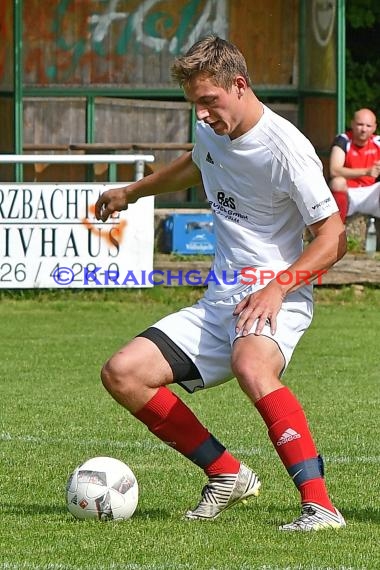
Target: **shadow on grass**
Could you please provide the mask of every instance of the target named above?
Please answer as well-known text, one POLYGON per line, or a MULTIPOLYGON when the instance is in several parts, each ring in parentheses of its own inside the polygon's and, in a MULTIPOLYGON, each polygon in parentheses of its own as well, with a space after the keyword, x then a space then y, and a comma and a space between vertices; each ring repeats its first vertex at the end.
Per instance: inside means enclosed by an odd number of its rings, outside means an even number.
POLYGON ((365 507, 361 509, 342 509, 342 513, 349 525, 349 521, 356 522, 370 522, 380 524, 380 509, 366 508, 365 507))
MULTIPOLYGON (((348 525, 352 522, 375 523, 380 524, 380 509, 375 509, 371 507, 366 508, 365 506, 361 509, 351 509, 341 508, 337 505, 348 525)), ((290 522, 296 518, 300 513, 300 508, 296 504, 294 509, 286 506, 269 506, 266 512, 263 513, 263 517, 267 516, 271 523, 278 525, 290 522)))
POLYGON ((32 504, 28 505, 22 504, 14 504, 0 503, 0 513, 15 514, 20 514, 28 516, 32 516, 37 514, 48 515, 60 515, 64 514, 68 512, 64 506, 50 505, 32 504))
POLYGON ((169 509, 157 508, 152 509, 148 509, 138 510, 134 513, 133 518, 142 521, 150 521, 148 520, 156 521, 160 520, 164 521, 176 518, 172 511, 169 509))
MULTIPOLYGON (((71 516, 69 512, 65 506, 52 505, 30 504, 31 505, 20 504, 0 503, 0 513, 5 514, 21 515, 25 516, 46 515, 56 515, 61 516, 66 514, 71 516)), ((169 520, 173 518, 173 514, 170 510, 162 509, 145 509, 143 510, 139 510, 134 513, 133 518, 142 521, 146 521, 169 520)))
MULTIPOLYGON (((29 505, 21 504, 0 503, 0 513, 28 516, 43 515, 54 515, 61 516, 66 514, 70 514, 65 506, 33 504, 29 505)), ((271 507, 271 506, 260 513, 256 511, 255 516, 264 523, 270 526, 277 526, 289 522, 297 517, 300 511, 298 507, 292 508, 283 506, 271 507)), ((178 515, 169 509, 158 508, 152 509, 139 509, 133 514, 133 519, 141 521, 154 521, 185 520, 184 516, 178 515)), ((342 513, 349 525, 350 522, 367 522, 380 524, 380 509, 368 508, 364 508, 360 509, 342 509, 342 513)), ((219 520, 224 520, 222 515, 219 520)), ((232 508, 231 513, 236 510, 232 508)))

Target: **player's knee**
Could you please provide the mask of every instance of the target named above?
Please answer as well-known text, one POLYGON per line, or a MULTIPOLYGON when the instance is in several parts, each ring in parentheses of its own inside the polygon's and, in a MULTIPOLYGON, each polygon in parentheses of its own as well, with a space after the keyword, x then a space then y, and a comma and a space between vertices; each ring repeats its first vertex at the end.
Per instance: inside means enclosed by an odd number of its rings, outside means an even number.
POLYGON ((334 177, 330 180, 329 185, 332 191, 335 192, 347 192, 347 182, 345 178, 341 176, 336 176, 338 177, 334 177))
POLYGON ((245 365, 245 363, 240 362, 233 365, 233 372, 236 378, 240 379, 243 381, 250 379, 250 382, 254 383, 259 380, 259 375, 258 371, 255 366, 250 363, 250 365, 245 365))
POLYGON ((242 388, 246 391, 244 387, 249 385, 253 387, 259 383, 262 376, 260 373, 260 368, 257 360, 253 361, 252 359, 239 357, 238 359, 232 361, 232 370, 234 374, 242 388))
POLYGON ((262 353, 256 352, 255 354, 247 353, 237 355, 237 357, 232 359, 232 370, 242 390, 247 394, 250 399, 254 402, 270 391, 274 390, 281 386, 279 375, 283 363, 283 359, 279 352, 266 357, 264 352, 262 353))
POLYGON ((122 357, 118 354, 116 354, 107 361, 102 368, 101 373, 101 380, 107 391, 114 395, 127 392, 133 388, 133 372, 128 363, 128 358, 122 357))

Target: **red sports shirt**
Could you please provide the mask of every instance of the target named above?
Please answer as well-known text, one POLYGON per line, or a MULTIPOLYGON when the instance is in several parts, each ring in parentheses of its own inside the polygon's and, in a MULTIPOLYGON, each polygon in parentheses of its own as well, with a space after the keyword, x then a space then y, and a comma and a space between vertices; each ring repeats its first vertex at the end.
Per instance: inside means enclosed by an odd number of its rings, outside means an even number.
MULTIPOLYGON (((370 168, 376 160, 380 160, 380 135, 372 135, 363 147, 358 146, 352 142, 352 131, 346 131, 348 132, 338 135, 335 139, 332 146, 337 146, 343 150, 346 154, 344 166, 350 168, 370 168)), ((368 176, 363 176, 355 179, 347 179, 347 184, 349 187, 368 186, 373 184, 377 181, 374 177, 368 176)))

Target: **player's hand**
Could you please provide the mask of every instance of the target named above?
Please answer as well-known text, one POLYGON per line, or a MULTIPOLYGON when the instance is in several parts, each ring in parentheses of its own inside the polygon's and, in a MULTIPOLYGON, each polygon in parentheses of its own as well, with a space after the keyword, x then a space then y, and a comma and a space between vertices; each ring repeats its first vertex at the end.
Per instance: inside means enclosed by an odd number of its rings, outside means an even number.
POLYGON ((128 208, 128 199, 126 189, 125 187, 121 188, 113 189, 108 190, 101 194, 97 201, 95 205, 95 216, 97 220, 101 220, 104 222, 115 212, 119 212, 128 208))
POLYGON ((269 322, 270 326, 271 334, 275 334, 277 327, 277 316, 281 308, 284 297, 284 292, 279 284, 275 280, 270 282, 267 286, 260 290, 245 297, 241 302, 237 304, 234 311, 234 316, 239 315, 236 325, 236 333, 242 332, 243 336, 247 335, 256 321, 257 323, 254 334, 260 335, 266 323, 269 322))
POLYGON ((376 161, 369 170, 369 176, 376 178, 380 175, 380 161, 376 161))

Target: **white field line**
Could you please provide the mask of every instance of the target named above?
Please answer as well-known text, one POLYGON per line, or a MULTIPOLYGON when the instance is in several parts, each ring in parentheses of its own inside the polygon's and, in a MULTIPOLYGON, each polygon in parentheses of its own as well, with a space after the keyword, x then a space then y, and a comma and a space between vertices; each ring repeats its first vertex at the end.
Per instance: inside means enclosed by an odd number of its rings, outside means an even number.
MULTIPOLYGON (((159 441, 156 443, 148 440, 144 441, 127 441, 92 439, 86 439, 60 438, 42 437, 37 435, 29 434, 18 435, 7 432, 0 432, 0 441, 7 442, 17 442, 28 443, 38 445, 66 444, 87 447, 92 446, 101 446, 105 445, 111 448, 137 449, 149 451, 166 450, 170 448, 159 441)), ((344 455, 340 456, 324 456, 325 463, 340 464, 376 464, 380 463, 380 456, 367 456, 344 455)), ((250 457, 267 455, 267 448, 253 447, 255 448, 246 448, 230 449, 232 454, 250 457)), ((0 564, 0 570, 2 569, 0 564)))
MULTIPOLYGON (((0 563, 0 570, 168 570, 173 569, 174 566, 157 564, 151 564, 143 565, 132 563, 124 565, 117 565, 115 564, 95 566, 91 565, 91 567, 87 566, 76 566, 72 565, 48 563, 49 564, 34 564, 26 562, 18 563, 8 563, 0 563)), ((191 570, 191 567, 187 565, 176 565, 177 570, 191 570)))
MULTIPOLYGON (((193 566, 189 564, 177 564, 174 566, 170 564, 115 564, 96 566, 76 566, 65 564, 32 564, 25 562, 18 564, 10 562, 0 562, 0 570, 198 570, 200 566, 193 566)), ((366 566, 336 566, 332 567, 324 566, 305 566, 301 565, 293 566, 269 566, 266 564, 263 566, 250 566, 245 564, 242 566, 236 566, 233 570, 368 570, 366 566)), ((201 570, 231 570, 231 566, 213 566, 208 568, 205 567, 201 570)))
POLYGON ((0 441, 19 442, 40 445, 63 444, 74 444, 79 446, 102 445, 119 448, 142 448, 153 451, 159 448, 166 448, 165 444, 159 442, 155 444, 149 441, 144 442, 138 441, 121 441, 113 440, 91 439, 58 438, 50 437, 46 437, 30 434, 21 434, 23 435, 12 434, 8 432, 0 432, 0 441))
MULTIPOLYGON (((122 441, 114 440, 92 439, 58 438, 41 436, 32 434, 23 434, 21 435, 8 432, 0 432, 0 441, 7 442, 15 442, 28 443, 38 445, 48 445, 57 444, 83 446, 87 447, 92 445, 97 446, 105 445, 111 448, 140 449, 148 451, 156 451, 160 449, 169 449, 167 445, 158 440, 155 442, 148 439, 144 441, 138 440, 128 440, 122 441)), ((257 455, 264 455, 264 451, 260 448, 255 447, 247 449, 241 448, 235 450, 231 450, 232 452, 250 456, 257 455)))

